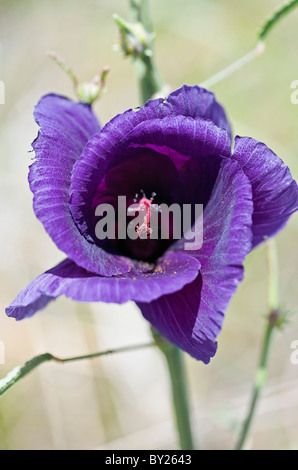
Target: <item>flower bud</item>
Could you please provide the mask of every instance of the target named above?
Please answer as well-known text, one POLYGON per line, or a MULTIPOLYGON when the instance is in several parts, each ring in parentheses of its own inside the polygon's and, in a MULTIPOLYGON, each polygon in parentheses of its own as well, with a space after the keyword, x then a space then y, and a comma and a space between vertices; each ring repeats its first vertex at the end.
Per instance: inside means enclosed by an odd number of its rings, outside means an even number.
POLYGON ((103 69, 100 75, 96 75, 91 81, 87 82, 79 83, 76 87, 76 91, 77 95, 81 102, 91 104, 105 91, 106 81, 106 77, 110 69, 107 65, 103 69))
POLYGON ((75 74, 69 64, 55 52, 50 51, 48 54, 61 68, 71 79, 73 83, 75 90, 80 102, 85 103, 90 105, 105 91, 106 87, 106 76, 110 70, 110 66, 105 66, 102 70, 101 75, 96 75, 93 79, 88 82, 84 82, 80 83, 77 78, 75 74))
POLYGON ((114 49, 121 49, 124 53, 125 56, 140 57, 150 57, 152 54, 152 46, 151 48, 152 41, 155 35, 154 33, 148 33, 144 27, 142 23, 138 22, 134 23, 127 22, 115 14, 113 17, 115 21, 119 28, 120 35, 119 42, 114 49))

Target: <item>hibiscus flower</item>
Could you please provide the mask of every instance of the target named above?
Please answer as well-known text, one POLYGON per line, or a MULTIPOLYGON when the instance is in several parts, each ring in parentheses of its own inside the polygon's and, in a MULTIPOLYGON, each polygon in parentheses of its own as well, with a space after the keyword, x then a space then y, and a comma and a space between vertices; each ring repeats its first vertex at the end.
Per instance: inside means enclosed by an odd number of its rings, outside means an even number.
POLYGON ((135 301, 146 319, 168 340, 197 359, 208 363, 217 350, 217 339, 228 304, 243 276, 243 262, 247 254, 257 245, 280 230, 298 207, 298 191, 289 169, 278 156, 264 144, 248 137, 236 137, 233 150, 231 132, 224 109, 210 92, 197 86, 184 86, 163 99, 149 100, 145 106, 119 114, 102 128, 89 105, 74 102, 65 97, 53 94, 45 95, 36 106, 35 119, 41 128, 33 145, 35 160, 30 167, 29 180, 35 213, 54 242, 68 256, 61 263, 33 280, 16 298, 6 310, 7 315, 20 320, 30 316, 61 295, 83 302, 108 302, 121 303, 135 301), (186 250, 184 240, 145 239, 139 240, 119 239, 104 243, 95 236, 96 219, 95 210, 98 205, 108 202, 114 206, 118 196, 125 196, 130 204, 141 190, 148 195, 154 194, 156 204, 202 204, 204 208, 203 217, 203 243, 199 249, 186 250))

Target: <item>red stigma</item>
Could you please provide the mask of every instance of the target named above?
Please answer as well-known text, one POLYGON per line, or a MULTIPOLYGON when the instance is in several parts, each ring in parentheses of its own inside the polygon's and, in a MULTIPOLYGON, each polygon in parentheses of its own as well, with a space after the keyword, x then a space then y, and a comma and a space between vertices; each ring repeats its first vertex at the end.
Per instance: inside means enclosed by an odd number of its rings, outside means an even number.
MULTIPOLYGON (((136 229, 137 233, 141 236, 142 235, 149 235, 149 239, 152 233, 152 229, 150 228, 150 224, 151 212, 153 208, 152 203, 156 194, 152 192, 150 200, 147 198, 143 190, 141 190, 142 194, 142 198, 138 201, 138 196, 137 194, 134 201, 139 203, 139 210, 142 211, 146 211, 146 216, 145 214, 144 220, 142 224, 137 226, 136 229)), ((155 206, 154 209, 156 209, 155 206)))

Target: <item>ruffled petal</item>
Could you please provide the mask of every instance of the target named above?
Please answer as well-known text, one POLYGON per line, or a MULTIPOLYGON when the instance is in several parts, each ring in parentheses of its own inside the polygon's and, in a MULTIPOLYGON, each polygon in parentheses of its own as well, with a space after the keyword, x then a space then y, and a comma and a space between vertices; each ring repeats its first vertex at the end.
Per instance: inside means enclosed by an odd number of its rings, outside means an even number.
MULTIPOLYGON (((160 98, 148 101, 145 106, 129 110, 116 116, 106 124, 100 133, 90 140, 84 153, 75 166, 72 178, 71 193, 72 210, 77 220, 84 226, 85 214, 81 214, 86 209, 113 158, 127 152, 129 146, 140 143, 138 139, 142 140, 142 133, 146 132, 146 142, 142 141, 142 144, 167 145, 184 155, 188 154, 195 149, 196 154, 230 154, 231 149, 230 128, 223 108, 216 100, 212 93, 197 86, 189 86, 185 85, 172 93, 165 99, 160 98), (150 138, 150 129, 154 127, 159 129, 156 142, 150 138), (202 119, 202 125, 197 123, 202 119)), ((163 152, 169 152, 165 148, 163 152)))
POLYGON ((172 114, 187 116, 194 118, 198 117, 211 120, 220 128, 225 129, 231 138, 231 129, 224 109, 217 101, 213 93, 203 88, 196 86, 183 85, 183 86, 170 94, 166 101, 172 108, 172 114))
POLYGON ((231 129, 224 109, 217 101, 213 93, 198 86, 183 85, 183 86, 171 93, 165 99, 161 98, 150 100, 144 106, 128 110, 124 113, 113 118, 107 125, 113 127, 116 133, 120 120, 123 115, 124 119, 119 130, 119 137, 120 139, 142 122, 154 119, 162 119, 168 116, 179 116, 190 117, 194 119, 199 118, 210 120, 218 127, 226 131, 231 137, 231 129))
POLYGON ((214 356, 218 345, 202 332, 198 337, 193 334, 194 325, 200 323, 205 320, 200 318, 200 309, 202 282, 200 274, 192 283, 187 285, 179 291, 169 295, 164 296, 150 303, 137 303, 143 315, 161 334, 178 347, 185 351, 198 360, 202 361, 206 364, 210 362, 210 358, 214 356))
POLYGON ((94 206, 93 202, 104 178, 113 171, 117 176, 118 182, 112 190, 113 196, 120 195, 125 195, 131 198, 141 189, 151 188, 150 191, 156 192, 158 197, 165 193, 168 175, 163 169, 167 167, 164 162, 168 160, 168 166, 172 168, 178 183, 167 189, 164 201, 159 202, 172 203, 168 199, 171 193, 177 193, 172 202, 189 203, 199 202, 203 204, 208 201, 220 167, 221 156, 230 156, 230 140, 225 130, 219 128, 211 121, 199 118, 170 115, 161 119, 150 119, 141 121, 137 126, 133 116, 140 115, 145 111, 143 107, 137 112, 125 113, 119 116, 106 125, 101 132, 91 138, 79 160, 75 164, 72 175, 70 193, 70 205, 73 216, 82 233, 91 234, 94 214, 94 206), (130 175, 123 172, 122 168, 133 168, 130 175), (134 124, 128 129, 130 118, 134 124), (119 193, 125 185, 125 194, 119 193), (121 184, 122 177, 125 184, 121 184))
POLYGON ((197 276, 200 268, 200 262, 193 257, 183 253, 168 253, 160 259, 154 271, 146 273, 128 273, 124 275, 115 277, 103 277, 90 273, 78 266, 70 259, 63 260, 60 264, 39 276, 23 289, 12 303, 6 310, 6 314, 19 320, 30 316, 47 305, 47 303, 61 295, 64 295, 76 301, 85 302, 109 302, 121 304, 131 300, 145 302, 149 302, 163 295, 180 290, 187 284, 192 282, 197 276))
POLYGON ((80 232, 74 221, 69 208, 69 191, 71 175, 73 167, 83 151, 88 140, 101 129, 99 124, 89 105, 74 102, 62 96, 51 94, 43 97, 35 108, 34 118, 40 127, 39 135, 33 144, 35 155, 35 162, 30 166, 29 179, 30 187, 34 195, 33 206, 37 217, 43 224, 46 230, 59 248, 78 264, 91 271, 110 276, 127 272, 133 263, 125 258, 118 258, 108 254, 103 250, 88 241, 80 232))
MULTIPOLYGON (((223 159, 221 168, 209 202, 204 211, 203 232, 203 244, 200 250, 183 252, 196 257, 200 261, 201 267, 199 276, 193 283, 177 293, 163 297, 150 304, 139 304, 143 314, 148 321, 170 341, 197 359, 207 363, 215 353, 217 345, 216 339, 221 329, 224 314, 231 298, 243 276, 243 260, 250 250, 252 234, 251 229, 253 205, 252 201, 251 186, 248 179, 235 161, 229 159, 223 159)), ((172 249, 184 249, 185 240, 180 240, 172 249)))
POLYGON ((296 183, 292 178, 290 170, 280 158, 271 150, 266 145, 248 137, 236 137, 233 158, 236 159, 251 182, 254 206, 253 219, 253 246, 256 246, 267 238, 277 233, 285 225, 289 218, 298 208, 298 188, 296 183))

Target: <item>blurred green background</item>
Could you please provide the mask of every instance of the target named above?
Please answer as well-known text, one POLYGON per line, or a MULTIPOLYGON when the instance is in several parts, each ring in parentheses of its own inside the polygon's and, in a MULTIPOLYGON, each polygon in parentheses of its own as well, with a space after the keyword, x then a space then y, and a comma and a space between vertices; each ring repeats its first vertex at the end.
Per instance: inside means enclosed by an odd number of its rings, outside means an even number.
MULTIPOLYGON (((70 63, 81 80, 89 80, 105 65, 111 65, 107 93, 94 107, 102 123, 128 108, 138 105, 138 93, 132 63, 111 49, 118 36, 112 18, 113 12, 128 18, 128 0, 0 0, 0 78, 6 86, 5 104, 0 104, 0 179, 1 232, 0 277, 1 292, 0 339, 5 347, 5 363, 0 365, 0 378, 17 365, 37 354, 48 351, 59 356, 68 356, 148 341, 150 337, 149 326, 134 305, 77 304, 62 297, 31 319, 18 323, 5 317, 4 309, 28 282, 63 258, 32 211, 32 196, 27 183, 28 166, 31 160, 30 145, 38 132, 32 116, 33 107, 42 95, 52 91, 75 98, 70 80, 46 55, 46 51, 55 50, 70 63)), ((0 399, 0 449, 173 449, 177 447, 165 365, 158 351, 151 349, 66 365, 44 364, 0 399)), ((190 385, 194 429, 200 447, 206 449, 228 449, 234 446, 237 428, 247 407, 264 328, 267 303, 266 248, 260 245, 245 261, 245 278, 230 304, 219 340, 218 353, 208 366, 186 357, 190 385)), ((157 35, 155 45, 157 65, 171 89, 201 82, 251 50, 263 20, 281 2, 273 0, 151 0, 152 16, 157 35)), ((288 164, 294 177, 298 180, 298 147, 297 128, 298 106, 291 103, 291 82, 298 79, 298 9, 279 24, 268 38, 266 54, 212 89, 225 107, 236 135, 248 135, 265 142, 288 164)), ((248 445, 254 449, 298 449, 298 366, 291 363, 291 342, 298 339, 297 239, 298 233, 298 217, 296 213, 277 239, 280 258, 281 298, 284 306, 294 312, 284 332, 275 335, 267 384, 248 445)))

